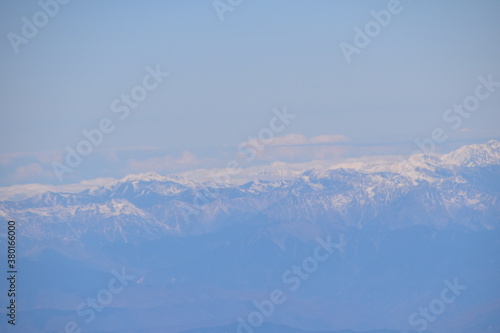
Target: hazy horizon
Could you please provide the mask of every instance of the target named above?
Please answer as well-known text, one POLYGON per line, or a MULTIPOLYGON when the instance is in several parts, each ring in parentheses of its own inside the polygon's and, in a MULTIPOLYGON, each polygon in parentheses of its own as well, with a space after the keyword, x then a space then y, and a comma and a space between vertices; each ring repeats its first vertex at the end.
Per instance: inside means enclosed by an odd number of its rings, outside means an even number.
POLYGON ((209 1, 192 3, 154 1, 140 4, 129 2, 121 6, 73 1, 60 5, 49 19, 30 30, 29 24, 43 8, 37 3, 2 3, 0 26, 6 37, 0 43, 3 98, 0 102, 2 110, 0 160, 0 186, 35 183, 46 184, 70 184, 97 178, 121 177, 131 173, 152 171, 168 174, 203 168, 219 168, 238 157, 240 144, 256 138, 275 116, 274 110, 285 110, 296 117, 275 124, 265 151, 249 161, 242 159, 247 167, 279 161, 291 163, 325 159, 338 162, 348 158, 377 155, 406 155, 419 148, 414 140, 430 140, 434 129, 441 128, 447 140, 435 145, 436 152, 446 152, 465 144, 478 143, 500 138, 498 105, 500 96, 495 87, 473 112, 445 113, 474 93, 477 85, 484 81, 499 82, 498 63, 500 48, 496 42, 500 27, 496 14, 500 9, 498 1, 483 1, 481 5, 468 1, 397 1, 390 18, 385 17, 390 1, 288 2, 246 2, 222 11, 209 1), (66 157, 78 149, 91 151, 66 172, 55 172, 54 162, 68 166, 66 157), (380 20, 379 29, 364 37, 358 35, 380 20), (106 124, 102 139, 92 131, 106 124), (93 133, 95 143, 79 147, 93 133))

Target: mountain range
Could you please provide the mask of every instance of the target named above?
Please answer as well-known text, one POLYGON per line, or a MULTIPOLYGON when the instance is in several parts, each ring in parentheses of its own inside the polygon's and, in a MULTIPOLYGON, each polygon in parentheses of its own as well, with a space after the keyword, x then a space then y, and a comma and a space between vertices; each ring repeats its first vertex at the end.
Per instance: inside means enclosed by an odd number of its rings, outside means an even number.
POLYGON ((110 184, 75 193, 46 193, 18 201, 0 201, 0 214, 3 219, 17 221, 19 276, 19 332, 44 333, 62 332, 69 321, 76 322, 83 332, 102 333, 252 333, 240 327, 270 296, 273 290, 281 289, 286 300, 257 327, 251 327, 252 332, 385 333, 421 332, 444 333, 500 333, 500 206, 498 201, 500 189, 500 143, 494 140, 483 144, 466 146, 447 154, 416 155, 402 162, 342 164, 327 170, 310 170, 289 179, 252 181, 241 185, 197 181, 152 173, 131 175, 110 184), (105 290, 117 272, 124 270, 134 279, 89 321, 77 311, 80 305, 105 290), (420 311, 438 303, 451 280, 466 288, 437 315, 424 322, 420 311), (318 252, 317 247, 330 239, 333 244, 330 255, 311 269, 306 277, 292 274, 294 267, 307 265, 318 252))
POLYGON ((284 230, 304 236, 303 228, 310 229, 382 228, 396 229, 412 225, 430 225, 440 228, 465 228, 475 230, 489 230, 498 228, 500 176, 500 144, 495 140, 485 144, 466 146, 445 155, 417 155, 406 161, 379 165, 368 164, 347 166, 330 170, 309 170, 292 179, 273 181, 256 180, 240 185, 195 182, 174 176, 163 176, 153 173, 131 175, 108 185, 89 189, 79 193, 57 193, 49 192, 20 201, 0 201, 0 216, 5 219, 15 219, 23 229, 25 236, 42 238, 53 237, 74 239, 93 233, 115 240, 127 241, 136 237, 155 237, 167 235, 192 235, 210 232, 229 226, 243 224, 251 220, 258 220, 284 230))

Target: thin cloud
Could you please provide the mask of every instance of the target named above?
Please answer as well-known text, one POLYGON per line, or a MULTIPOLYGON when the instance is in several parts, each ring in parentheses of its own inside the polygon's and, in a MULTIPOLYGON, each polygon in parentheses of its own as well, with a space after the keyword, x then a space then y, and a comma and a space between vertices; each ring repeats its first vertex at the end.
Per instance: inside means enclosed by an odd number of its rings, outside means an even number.
POLYGON ((149 158, 144 160, 132 159, 128 159, 126 169, 131 172, 146 172, 150 171, 159 172, 166 172, 179 171, 179 169, 184 170, 187 168, 192 168, 200 164, 201 162, 195 155, 188 151, 183 151, 180 157, 175 157, 168 155, 161 157, 157 157, 149 158))
POLYGON ((14 173, 13 178, 20 181, 24 181, 30 179, 32 179, 41 175, 44 171, 41 165, 37 163, 32 163, 30 164, 17 167, 14 173))
POLYGON ((114 178, 95 178, 97 179, 84 180, 75 184, 56 185, 34 184, 15 185, 6 187, 0 187, 0 200, 20 200, 25 199, 34 195, 41 194, 49 191, 61 193, 77 193, 93 187, 107 185, 117 180, 114 178))
POLYGON ((350 148, 346 144, 337 145, 337 143, 344 143, 350 141, 346 136, 338 134, 325 134, 308 138, 301 134, 288 134, 288 135, 276 137, 266 145, 256 139, 248 141, 243 145, 249 149, 253 149, 256 155, 256 160, 267 161, 283 160, 288 161, 323 159, 336 159, 344 155, 349 152, 350 148), (263 149, 256 149, 260 146, 263 149))

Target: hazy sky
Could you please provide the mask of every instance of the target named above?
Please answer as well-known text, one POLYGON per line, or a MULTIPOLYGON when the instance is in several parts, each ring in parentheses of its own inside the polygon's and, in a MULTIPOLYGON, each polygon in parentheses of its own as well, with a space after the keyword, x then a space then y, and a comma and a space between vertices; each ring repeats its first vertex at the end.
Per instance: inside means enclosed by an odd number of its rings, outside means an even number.
POLYGON ((377 143, 374 153, 406 153, 415 140, 429 138, 434 128, 442 128, 453 142, 481 142, 500 137, 499 124, 500 88, 481 102, 479 107, 455 129, 442 118, 446 110, 475 92, 480 76, 500 82, 500 1, 401 1, 389 23, 373 36, 369 44, 352 55, 348 64, 340 46, 342 42, 355 46, 355 27, 364 28, 374 17, 369 12, 387 10, 389 1, 352 1, 244 0, 220 16, 211 1, 69 1, 44 23, 39 2, 31 1, 2 1, 0 5, 0 30, 4 36, 0 41, 1 107, 0 186, 28 183, 60 183, 53 171, 53 161, 64 163, 66 146, 75 147, 84 137, 81 130, 97 128, 103 118, 110 118, 114 129, 62 182, 74 182, 89 178, 121 176, 129 172, 156 171, 166 173, 193 168, 217 166, 234 157, 239 144, 268 126, 274 115, 272 108, 285 109, 296 117, 281 131, 274 134, 287 151, 255 159, 251 163, 267 163, 277 159, 289 161, 370 154, 373 143, 377 143), (148 67, 169 73, 124 120, 112 111, 111 103, 144 82, 148 67), (11 32, 23 39, 23 16, 33 24, 34 16, 43 23, 36 35, 13 47, 11 32), (343 148, 319 154, 315 149, 325 149, 325 144, 343 148), (307 145, 307 153, 290 150, 296 145, 307 145))

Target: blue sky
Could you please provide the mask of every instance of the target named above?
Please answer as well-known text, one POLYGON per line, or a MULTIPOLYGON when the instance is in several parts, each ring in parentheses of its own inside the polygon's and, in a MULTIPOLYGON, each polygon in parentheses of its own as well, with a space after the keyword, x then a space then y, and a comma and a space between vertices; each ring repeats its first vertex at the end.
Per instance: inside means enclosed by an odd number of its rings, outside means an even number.
POLYGON ((235 156, 238 145, 268 126, 274 109, 284 107, 296 116, 276 138, 288 150, 281 154, 276 147, 264 158, 251 160, 252 164, 327 158, 337 159, 374 154, 405 154, 415 149, 414 139, 427 139, 436 126, 445 129, 450 140, 437 147, 438 152, 460 144, 481 142, 500 137, 499 124, 500 89, 481 103, 480 107, 454 131, 443 119, 444 111, 473 93, 482 75, 500 81, 500 19, 500 1, 400 1, 400 14, 392 14, 391 22, 347 63, 339 45, 343 42, 354 44, 355 26, 362 28, 373 19, 370 12, 387 9, 389 1, 286 1, 244 0, 220 19, 211 1, 73 1, 63 6, 34 37, 14 51, 7 35, 12 32, 22 36, 23 16, 30 20, 42 9, 36 1, 17 2, 3 1, 0 5, 0 71, 1 107, 0 186, 31 183, 58 184, 51 165, 55 161, 64 162, 66 145, 74 147, 83 139, 82 130, 96 128, 103 117, 112 119, 116 127, 62 182, 69 183, 99 177, 120 177, 131 172, 154 171, 169 173, 198 168, 219 167, 235 156), (171 73, 126 119, 120 121, 110 107, 112 102, 142 82, 148 66, 171 73), (323 149, 326 144, 334 147, 330 154, 315 153, 315 149, 323 149), (295 145, 303 146, 293 153, 295 145))

